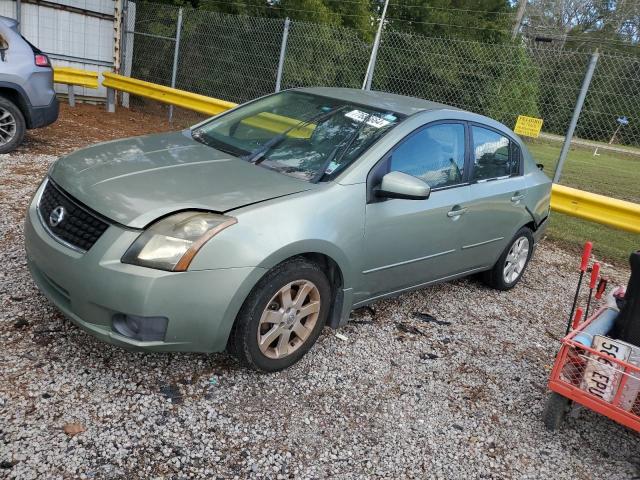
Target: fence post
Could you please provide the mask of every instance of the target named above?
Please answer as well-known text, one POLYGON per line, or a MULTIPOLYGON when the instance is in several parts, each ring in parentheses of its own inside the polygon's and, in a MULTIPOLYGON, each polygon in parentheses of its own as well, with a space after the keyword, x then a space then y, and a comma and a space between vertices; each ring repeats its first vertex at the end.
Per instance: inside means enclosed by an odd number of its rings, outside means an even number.
POLYGON ((68 86, 68 102, 70 107, 75 107, 75 97, 74 86, 70 84, 68 86))
POLYGON ((282 77, 283 73, 284 64, 289 32, 290 25, 290 21, 289 17, 286 17, 284 25, 280 54, 277 72, 276 81, 275 92, 279 92, 281 88, 282 77))
MULTIPOLYGON (((133 59, 133 46, 135 38, 134 29, 135 31, 136 7, 136 3, 125 0, 123 7, 123 40, 121 52, 122 54, 121 67, 123 75, 130 77, 132 73, 133 59)), ((125 92, 121 92, 121 105, 126 108, 129 108, 130 93, 125 92)))
POLYGON ((584 102, 588 90, 600 55, 597 48, 592 55, 586 72, 583 81, 579 95, 577 99, 573 114, 568 128, 565 137, 560 155, 554 175, 553 182, 555 183, 559 183, 563 168, 577 124, 584 102))
POLYGON ((525 11, 527 4, 527 0, 519 0, 518 8, 516 15, 516 20, 512 32, 511 41, 515 40, 520 29, 525 11))
POLYGON ((374 41, 370 59, 366 72, 364 80, 362 90, 370 90, 374 71, 377 58, 377 55, 380 43, 382 31, 384 24, 387 10, 389 2, 389 0, 385 0, 385 2, 379 24, 374 41))
POLYGON ((121 48, 122 36, 122 18, 123 0, 116 0, 114 7, 114 19, 113 23, 114 33, 114 37, 112 57, 113 57, 113 72, 119 74, 120 72, 121 48))
POLYGON ((112 88, 107 88, 107 112, 110 113, 114 113, 115 111, 115 90, 112 88))
POLYGON ((21 32, 21 16, 22 18, 21 11, 21 0, 16 0, 16 19, 18 22, 17 28, 18 32, 21 32))
MULTIPOLYGON (((180 41, 182 25, 183 15, 183 9, 184 8, 180 7, 178 13, 177 25, 176 30, 175 45, 172 74, 171 87, 175 89, 177 73, 179 53, 180 41)), ((169 111, 169 122, 172 123, 173 117, 174 106, 170 104, 169 111)))

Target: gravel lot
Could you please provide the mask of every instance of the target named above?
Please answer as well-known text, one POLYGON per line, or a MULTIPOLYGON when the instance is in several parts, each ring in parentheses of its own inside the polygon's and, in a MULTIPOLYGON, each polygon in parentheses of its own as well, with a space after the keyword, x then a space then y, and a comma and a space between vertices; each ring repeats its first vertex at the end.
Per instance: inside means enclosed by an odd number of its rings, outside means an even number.
MULTIPOLYGON (((244 370, 225 354, 135 354, 96 341, 63 318, 34 287, 25 264, 22 231, 23 211, 54 156, 42 154, 42 144, 36 150, 27 146, 14 155, 0 155, 0 367, 0 478, 368 478, 524 478, 619 479, 640 478, 640 436, 585 409, 574 411, 559 434, 546 433, 541 421, 548 378, 576 277, 574 256, 549 243, 542 243, 521 284, 509 293, 491 291, 473 279, 454 282, 401 296, 352 313, 352 322, 340 332, 348 338, 343 341, 327 328, 312 351, 294 368, 267 376, 244 370), (439 322, 425 321, 419 314, 430 314, 439 322)), ((606 265, 605 274, 626 283, 627 271, 606 265)), ((65 141, 63 151, 79 144, 65 141)))

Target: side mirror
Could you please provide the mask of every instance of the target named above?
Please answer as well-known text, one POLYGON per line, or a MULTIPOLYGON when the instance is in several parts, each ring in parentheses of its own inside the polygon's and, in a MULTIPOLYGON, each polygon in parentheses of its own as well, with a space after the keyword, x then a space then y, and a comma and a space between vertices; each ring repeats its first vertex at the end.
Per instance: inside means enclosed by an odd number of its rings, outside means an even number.
POLYGON ((379 197, 404 199, 415 200, 423 200, 429 198, 431 189, 428 184, 417 178, 401 172, 395 171, 383 176, 380 187, 376 191, 376 196, 379 197))

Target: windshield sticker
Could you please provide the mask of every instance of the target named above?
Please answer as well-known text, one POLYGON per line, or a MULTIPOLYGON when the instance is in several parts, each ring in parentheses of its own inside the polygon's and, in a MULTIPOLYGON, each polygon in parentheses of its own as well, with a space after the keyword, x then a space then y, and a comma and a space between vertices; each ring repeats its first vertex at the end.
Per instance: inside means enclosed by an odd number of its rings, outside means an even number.
POLYGON ((337 163, 334 161, 332 161, 327 167, 325 171, 325 174, 331 174, 339 165, 339 163, 337 163))
POLYGON ((375 128, 381 128, 390 124, 390 121, 384 119, 370 114, 359 110, 353 110, 346 113, 345 116, 355 121, 362 122, 366 120, 366 124, 375 128))

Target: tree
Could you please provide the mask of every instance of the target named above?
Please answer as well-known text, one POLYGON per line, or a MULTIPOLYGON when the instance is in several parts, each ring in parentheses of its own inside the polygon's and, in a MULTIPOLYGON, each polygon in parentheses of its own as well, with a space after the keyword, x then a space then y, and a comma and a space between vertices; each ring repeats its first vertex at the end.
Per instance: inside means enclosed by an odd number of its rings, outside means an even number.
POLYGON ((510 40, 510 30, 512 26, 514 7, 507 0, 479 0, 472 2, 461 0, 411 0, 411 2, 393 5, 389 13, 389 26, 395 31, 408 31, 430 36, 488 41, 496 43, 506 42, 510 40))

